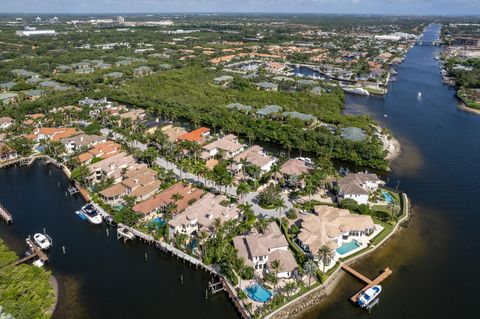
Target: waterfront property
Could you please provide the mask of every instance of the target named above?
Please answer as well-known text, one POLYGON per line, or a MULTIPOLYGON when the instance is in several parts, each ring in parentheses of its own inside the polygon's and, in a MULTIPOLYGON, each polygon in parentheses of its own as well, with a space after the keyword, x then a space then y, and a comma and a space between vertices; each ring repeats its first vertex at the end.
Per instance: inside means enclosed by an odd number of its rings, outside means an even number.
MULTIPOLYGON (((297 237, 297 241, 300 247, 308 254, 312 257, 316 258, 318 250, 323 246, 327 246, 332 252, 332 258, 326 261, 325 267, 330 266, 338 257, 343 256, 361 247, 365 248, 369 240, 369 236, 375 232, 376 228, 372 218, 367 215, 362 215, 352 214, 349 210, 336 208, 331 206, 320 205, 315 207, 315 214, 308 214, 301 217, 300 222, 300 231, 297 237), (338 254, 333 254, 334 250, 338 254)), ((322 260, 318 261, 323 264, 322 260)))
POLYGON ((235 237, 233 241, 235 247, 238 251, 240 257, 244 258, 248 265, 254 268, 257 273, 261 275, 265 272, 272 272, 271 266, 273 261, 279 261, 281 268, 276 275, 279 278, 290 278, 297 273, 298 265, 292 253, 289 249, 287 241, 275 222, 271 222, 262 233, 255 230, 248 234, 235 237))
POLYGON ((204 145, 202 149, 203 152, 199 155, 203 160, 207 160, 218 155, 219 155, 225 159, 229 159, 232 158, 244 150, 244 145, 240 144, 236 136, 232 134, 229 134, 211 143, 204 145))
POLYGON ((207 193, 204 197, 195 202, 190 206, 189 206, 182 212, 173 217, 168 223, 169 231, 172 236, 178 233, 181 233, 191 235, 200 230, 203 230, 209 233, 214 232, 214 220, 218 219, 221 223, 238 218, 239 214, 239 208, 234 204, 230 204, 228 198, 223 195, 215 195, 211 193, 207 193))
POLYGON ((368 204, 369 199, 369 195, 377 190, 380 186, 385 185, 385 182, 380 180, 376 174, 360 173, 350 174, 342 178, 337 181, 338 191, 337 197, 339 201, 346 199, 351 199, 355 200, 359 204, 368 204))

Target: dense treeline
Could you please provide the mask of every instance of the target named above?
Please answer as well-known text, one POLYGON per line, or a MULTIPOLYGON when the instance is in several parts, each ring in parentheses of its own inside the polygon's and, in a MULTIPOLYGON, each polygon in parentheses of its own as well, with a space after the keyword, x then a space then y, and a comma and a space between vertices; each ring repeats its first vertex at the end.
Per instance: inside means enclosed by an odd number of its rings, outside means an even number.
POLYGON ((252 115, 226 109, 225 104, 236 102, 262 107, 266 104, 279 104, 287 110, 294 110, 314 114, 324 121, 342 126, 354 125, 368 129, 371 122, 367 117, 346 116, 341 114, 343 102, 340 96, 335 93, 316 96, 306 93, 297 93, 293 94, 270 92, 260 92, 253 89, 247 89, 242 91, 226 89, 210 84, 213 77, 208 71, 200 68, 187 68, 167 72, 150 77, 132 81, 118 90, 112 90, 108 95, 117 100, 146 108, 150 108, 169 119, 182 118, 192 122, 194 126, 204 125, 245 136, 249 139, 277 143, 288 150, 297 149, 309 152, 319 156, 326 156, 357 165, 385 169, 387 164, 380 140, 371 136, 365 142, 354 142, 345 140, 321 127, 306 129, 303 123, 293 120, 285 122, 273 119, 257 119, 252 115))
POLYGON ((10 266, 18 257, 12 252, 8 250, 4 243, 0 239, 0 304, 3 308, 4 312, 9 314, 18 319, 27 318, 37 318, 35 319, 49 318, 55 301, 54 291, 49 283, 50 273, 44 269, 25 264, 17 266, 10 266))

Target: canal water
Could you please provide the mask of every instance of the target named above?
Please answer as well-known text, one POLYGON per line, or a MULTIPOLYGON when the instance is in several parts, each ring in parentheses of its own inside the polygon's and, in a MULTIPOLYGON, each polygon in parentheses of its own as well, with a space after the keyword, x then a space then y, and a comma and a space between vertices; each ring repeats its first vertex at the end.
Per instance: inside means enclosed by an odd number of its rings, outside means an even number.
POLYGON ((415 46, 409 53, 404 63, 397 67, 398 75, 386 98, 348 96, 346 112, 368 114, 390 129, 402 144, 402 154, 392 164, 392 171, 388 176, 391 186, 399 184, 399 188, 408 193, 414 205, 414 216, 408 227, 392 240, 378 253, 356 264, 355 268, 373 278, 386 266, 393 268, 393 275, 384 283, 379 305, 371 314, 353 306, 346 300, 362 286, 358 281, 346 275, 325 303, 309 310, 299 316, 304 319, 399 318, 480 318, 480 309, 477 304, 480 284, 480 242, 478 238, 480 226, 480 116, 460 109, 454 90, 442 84, 439 62, 433 59, 441 48, 425 45, 425 42, 436 40, 440 25, 430 25, 426 31, 423 39, 424 45, 415 46))
MULTIPOLYGON (((480 245, 478 239, 480 219, 479 198, 480 169, 480 116, 460 110, 454 91, 442 84, 438 62, 434 60, 440 48, 426 45, 414 47, 409 53, 405 62, 399 66, 397 79, 386 98, 348 96, 346 112, 369 114, 391 130, 402 144, 402 155, 392 163, 392 172, 387 176, 392 186, 399 184, 400 189, 408 193, 414 204, 415 215, 409 226, 377 253, 356 264, 355 268, 373 278, 383 267, 390 266, 395 273, 384 283, 379 307, 370 314, 352 306, 347 300, 362 284, 346 275, 327 301, 298 316, 305 319, 396 318, 480 318, 480 309, 476 304, 480 282, 477 271, 480 267, 480 245)), ((96 227, 80 220, 74 213, 83 203, 81 199, 64 196, 68 181, 58 169, 37 164, 30 168, 0 169, 0 200, 14 215, 14 226, 0 225, 0 237, 20 254, 25 250, 24 238, 45 228, 55 241, 49 266, 60 283, 60 299, 54 318, 236 318, 233 309, 224 295, 220 294, 205 300, 204 296, 209 278, 204 272, 197 271, 177 260, 136 242, 123 243, 116 240, 112 228, 107 238, 105 226, 96 227), (183 275, 183 285, 179 279, 183 275), (64 245, 66 254, 61 251, 64 245)), ((425 34, 424 41, 436 35, 440 25, 431 25, 425 34)))
POLYGON ((47 268, 52 270, 59 283, 60 297, 58 307, 53 317, 58 319, 79 318, 236 318, 236 314, 224 294, 218 294, 205 300, 205 292, 210 278, 206 273, 141 243, 117 241, 115 230, 106 226, 96 226, 80 219, 74 212, 84 204, 83 200, 77 197, 71 198, 65 194, 69 182, 60 170, 54 167, 37 163, 30 167, 0 169, 0 201, 12 214, 14 218, 13 225, 8 226, 0 222, 0 237, 20 255, 26 251, 25 237, 44 230, 54 239, 54 245, 49 254, 50 260, 47 268), (65 255, 61 247, 65 246, 65 255))

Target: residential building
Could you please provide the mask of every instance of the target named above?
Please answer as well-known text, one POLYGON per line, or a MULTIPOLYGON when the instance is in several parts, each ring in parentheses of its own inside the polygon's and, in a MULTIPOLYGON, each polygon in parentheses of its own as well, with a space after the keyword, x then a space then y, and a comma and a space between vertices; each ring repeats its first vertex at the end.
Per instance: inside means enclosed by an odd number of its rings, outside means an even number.
POLYGON ((341 136, 342 138, 357 142, 365 140, 367 136, 365 132, 361 129, 356 127, 346 127, 348 128, 343 128, 341 131, 341 136))
POLYGON ((184 134, 178 137, 178 141, 182 141, 195 142, 199 144, 203 144, 207 139, 210 135, 210 129, 205 127, 201 127, 201 128, 195 130, 184 134))
POLYGON ((14 120, 10 117, 0 117, 0 130, 4 130, 8 129, 14 125, 14 120))
POLYGON ((104 141, 106 142, 101 142, 93 145, 93 148, 92 148, 86 152, 79 155, 78 158, 81 164, 86 164, 86 165, 90 164, 93 158, 98 158, 105 159, 118 154, 121 152, 122 146, 112 141, 104 141))
POLYGON ((219 85, 226 85, 233 81, 233 77, 228 75, 224 75, 213 79, 213 83, 219 85))
POLYGON ((101 198, 110 204, 117 204, 122 202, 124 196, 130 196, 135 198, 138 200, 145 200, 157 192, 162 182, 156 179, 156 172, 146 167, 136 167, 125 172, 123 180, 119 183, 107 188, 99 193, 101 198))
POLYGON ((17 93, 7 92, 5 93, 0 93, 0 104, 3 105, 9 105, 18 102, 18 95, 17 93))
POLYGON ((6 161, 10 160, 15 159, 19 156, 18 155, 14 149, 4 143, 0 141, 0 162, 2 161, 6 161))
POLYGON ((185 184, 178 182, 154 196, 148 199, 138 203, 132 209, 137 213, 147 216, 153 213, 164 211, 168 206, 172 206, 174 213, 179 213, 192 204, 200 199, 205 193, 203 190, 192 187, 190 184, 185 184), (175 198, 175 194, 178 194, 178 198, 175 198))
POLYGON ((153 70, 148 66, 142 66, 135 68, 133 71, 133 75, 136 77, 142 77, 147 76, 153 74, 153 70))
POLYGON ((345 242, 349 242, 355 237, 367 236, 373 233, 375 229, 375 225, 371 216, 367 215, 362 215, 352 214, 349 210, 336 208, 332 206, 320 205, 314 208, 315 214, 307 214, 301 216, 301 224, 300 231, 296 238, 297 242, 302 249, 313 257, 317 254, 319 248, 325 245, 334 251, 338 248, 345 242))
POLYGON ((272 91, 278 91, 278 84, 269 82, 260 82, 255 84, 257 89, 257 90, 272 91))
POLYGON ((248 105, 244 105, 239 103, 231 103, 226 106, 227 109, 235 109, 242 112, 248 113, 252 108, 252 107, 248 105))
POLYGON ((60 127, 61 128, 43 127, 38 127, 40 128, 35 128, 32 135, 26 137, 32 139, 36 142, 43 140, 59 141, 62 139, 70 137, 80 133, 81 132, 74 128, 60 127))
POLYGON ((266 118, 279 113, 282 111, 282 107, 277 105, 266 105, 266 106, 256 111, 256 114, 258 118, 266 118))
POLYGON ((134 109, 124 113, 120 114, 120 118, 123 119, 129 119, 133 122, 131 123, 135 123, 144 119, 146 115, 145 110, 141 109, 134 109))
MULTIPOLYGON (((143 166, 136 163, 135 158, 131 155, 122 152, 108 158, 98 162, 89 165, 90 176, 87 178, 90 184, 95 184, 99 182, 103 179, 107 179, 112 178, 114 183, 119 183, 122 179, 125 170, 128 170, 133 168, 143 166)), ((142 165, 145 167, 147 165, 142 165)))
POLYGON ((346 199, 351 199, 355 200, 359 204, 368 204, 369 196, 370 192, 375 192, 379 187, 385 184, 385 182, 379 179, 376 174, 362 173, 357 173, 355 174, 349 174, 342 178, 337 181, 338 191, 337 196, 339 201, 346 199))
POLYGON ((270 171, 273 165, 277 162, 277 158, 269 156, 264 152, 263 148, 257 145, 254 145, 239 154, 234 157, 234 161, 238 164, 241 165, 242 160, 246 160, 246 162, 252 165, 259 167, 262 172, 266 172, 270 171))
POLYGON ((263 233, 255 231, 245 235, 239 235, 233 239, 234 246, 238 251, 239 256, 245 260, 247 265, 253 267, 256 272, 271 271, 271 263, 276 260, 280 262, 281 268, 277 275, 280 278, 289 278, 296 274, 298 269, 298 265, 291 251, 289 250, 287 241, 276 223, 272 222, 267 227, 263 233))
POLYGON ((213 221, 218 218, 223 223, 230 220, 237 219, 239 215, 239 210, 237 206, 230 203, 229 199, 223 195, 216 196, 211 193, 207 193, 204 197, 200 199, 187 208, 168 222, 170 233, 173 236, 178 233, 183 233, 189 235, 201 230, 212 232, 213 221), (228 203, 225 207, 223 204, 228 203))
POLYGON ((175 127, 171 125, 167 125, 161 129, 162 133, 166 135, 170 143, 173 143, 177 141, 179 137, 184 135, 188 132, 182 127, 175 127))
POLYGON ((307 114, 294 111, 292 112, 284 112, 283 115, 285 118, 289 118, 296 119, 300 120, 304 122, 312 123, 312 124, 317 122, 318 121, 316 117, 312 115, 307 114))
POLYGON ((203 146, 203 151, 200 156, 202 159, 207 160, 217 155, 217 154, 221 154, 223 158, 228 159, 232 158, 244 150, 244 145, 240 144, 236 136, 232 134, 229 134, 213 142, 203 146))
POLYGON ((77 135, 61 139, 60 142, 65 146, 67 153, 72 153, 83 148, 92 146, 102 142, 106 142, 106 138, 102 136, 94 135, 90 135, 83 133, 77 135))
POLYGON ((20 31, 16 31, 15 35, 16 34, 18 36, 54 36, 56 35, 56 31, 54 30, 22 30, 20 31))

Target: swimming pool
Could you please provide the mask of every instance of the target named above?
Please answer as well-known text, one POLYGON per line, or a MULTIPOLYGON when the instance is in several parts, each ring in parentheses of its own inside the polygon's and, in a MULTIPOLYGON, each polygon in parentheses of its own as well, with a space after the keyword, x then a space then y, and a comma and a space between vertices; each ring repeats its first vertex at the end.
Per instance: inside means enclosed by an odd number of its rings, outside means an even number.
POLYGON ((164 221, 162 218, 158 217, 157 217, 153 219, 149 222, 155 225, 156 226, 161 226, 166 223, 164 221))
POLYGON ((339 248, 335 249, 337 250, 335 251, 341 255, 347 254, 348 253, 355 249, 356 249, 361 246, 357 240, 353 239, 353 240, 347 243, 342 244, 339 248))
POLYGON ((394 203, 394 199, 393 198, 388 192, 384 191, 382 191, 382 194, 384 198, 388 203, 392 204, 394 203))
POLYGON ((250 299, 251 299, 258 302, 265 302, 269 300, 271 298, 272 294, 269 290, 265 289, 264 287, 257 283, 256 283, 251 286, 246 288, 245 291, 250 299))

